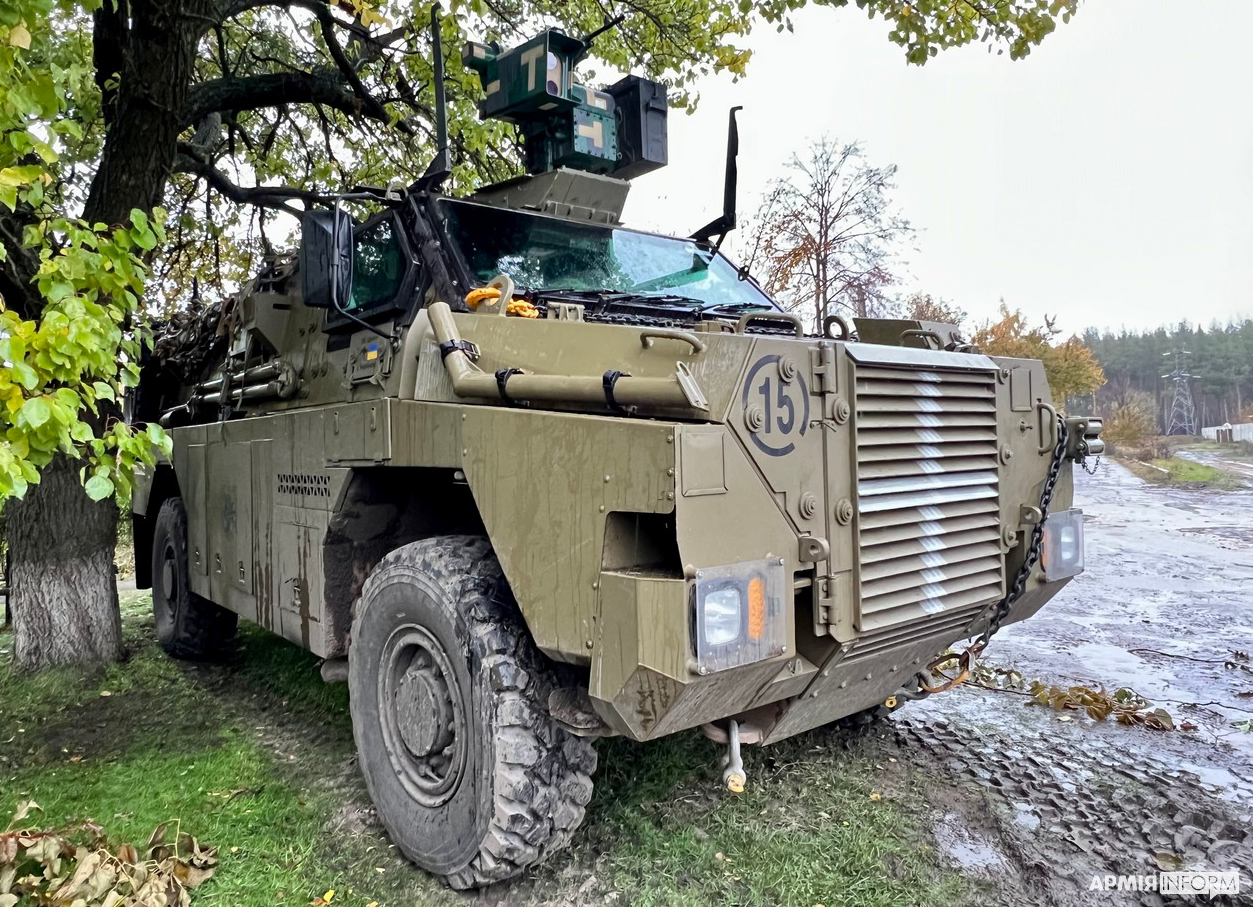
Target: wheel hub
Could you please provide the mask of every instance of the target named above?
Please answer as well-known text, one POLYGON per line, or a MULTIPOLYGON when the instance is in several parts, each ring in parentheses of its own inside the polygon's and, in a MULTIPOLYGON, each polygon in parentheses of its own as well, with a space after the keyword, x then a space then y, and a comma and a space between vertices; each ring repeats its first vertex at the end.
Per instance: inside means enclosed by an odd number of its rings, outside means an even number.
POLYGON ((167 550, 163 559, 161 573, 161 590, 165 599, 169 601, 174 598, 176 590, 175 567, 172 552, 167 550))
POLYGON ((448 685, 436 667, 430 663, 410 668, 401 678, 396 691, 396 706, 398 729, 406 747, 415 757, 427 757, 444 749, 453 741, 453 717, 448 685))
POLYGON ((467 760, 467 742, 470 735, 466 732, 461 693, 456 674, 442 644, 424 627, 409 625, 394 630, 381 653, 379 679, 379 706, 380 720, 389 758, 397 777, 415 799, 427 806, 437 806, 447 801, 456 791, 467 760))

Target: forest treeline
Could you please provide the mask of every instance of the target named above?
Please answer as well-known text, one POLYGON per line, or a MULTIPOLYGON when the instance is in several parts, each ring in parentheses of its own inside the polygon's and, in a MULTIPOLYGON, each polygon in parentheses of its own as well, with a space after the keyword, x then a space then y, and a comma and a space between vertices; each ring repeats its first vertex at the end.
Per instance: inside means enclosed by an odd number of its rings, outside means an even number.
POLYGON ((1174 393, 1174 381, 1169 376, 1176 366, 1175 350, 1187 350, 1186 363, 1199 427, 1253 420, 1253 319, 1245 319, 1203 328, 1184 323, 1149 331, 1103 332, 1089 328, 1082 336, 1083 344, 1093 352, 1103 369, 1106 381, 1095 394, 1096 413, 1106 415, 1118 407, 1134 404, 1155 412, 1159 431, 1166 432, 1174 393))

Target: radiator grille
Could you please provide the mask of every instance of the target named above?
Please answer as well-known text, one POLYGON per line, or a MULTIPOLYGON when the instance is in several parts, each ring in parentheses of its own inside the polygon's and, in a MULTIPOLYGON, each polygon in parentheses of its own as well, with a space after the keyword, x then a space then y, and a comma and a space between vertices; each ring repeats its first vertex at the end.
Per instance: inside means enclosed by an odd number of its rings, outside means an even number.
POLYGON ((1003 561, 1000 544, 994 372, 982 370, 925 370, 860 366, 856 374, 857 479, 860 587, 860 629, 864 634, 887 631, 943 613, 947 622, 974 611, 1003 594, 1003 561))

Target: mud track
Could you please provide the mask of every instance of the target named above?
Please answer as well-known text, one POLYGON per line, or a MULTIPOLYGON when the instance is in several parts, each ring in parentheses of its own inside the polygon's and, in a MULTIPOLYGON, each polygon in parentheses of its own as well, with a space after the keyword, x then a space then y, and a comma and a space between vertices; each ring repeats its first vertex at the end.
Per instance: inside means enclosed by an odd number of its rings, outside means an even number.
POLYGON ((1253 672, 1224 664, 1235 651, 1253 652, 1253 491, 1216 493, 1149 486, 1116 464, 1104 464, 1096 477, 1079 476, 1075 502, 1086 514, 1088 570, 1032 620, 1007 628, 993 642, 986 660, 1062 686, 1132 687, 1196 730, 1158 731, 1094 722, 1075 711, 1060 714, 1015 695, 965 687, 904 709, 881 733, 880 745, 916 765, 934 762, 936 843, 949 860, 985 883, 986 903, 1012 905, 1183 904, 1189 901, 1147 892, 1089 890, 1095 875, 1155 875, 1159 869, 1198 868, 1242 872, 1241 895, 1212 902, 1253 905, 1253 737, 1234 724, 1253 716, 1253 672))

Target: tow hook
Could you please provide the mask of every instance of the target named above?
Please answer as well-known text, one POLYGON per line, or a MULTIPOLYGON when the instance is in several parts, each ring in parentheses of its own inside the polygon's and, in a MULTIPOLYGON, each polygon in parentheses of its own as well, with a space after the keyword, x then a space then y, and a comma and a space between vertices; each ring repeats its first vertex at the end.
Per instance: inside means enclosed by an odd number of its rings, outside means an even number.
POLYGON ((728 731, 727 752, 722 761, 723 767, 722 780, 727 789, 733 793, 743 793, 746 782, 746 778, 740 748, 739 724, 734 718, 728 721, 728 731))
POLYGON ((763 723, 772 724, 777 714, 777 707, 772 705, 753 712, 741 714, 739 719, 727 719, 724 727, 721 723, 707 723, 700 726, 699 731, 717 745, 726 747, 725 753, 720 760, 723 784, 727 790, 737 794, 743 792, 747 781, 741 753, 741 744, 750 745, 761 743, 765 736, 763 723))

